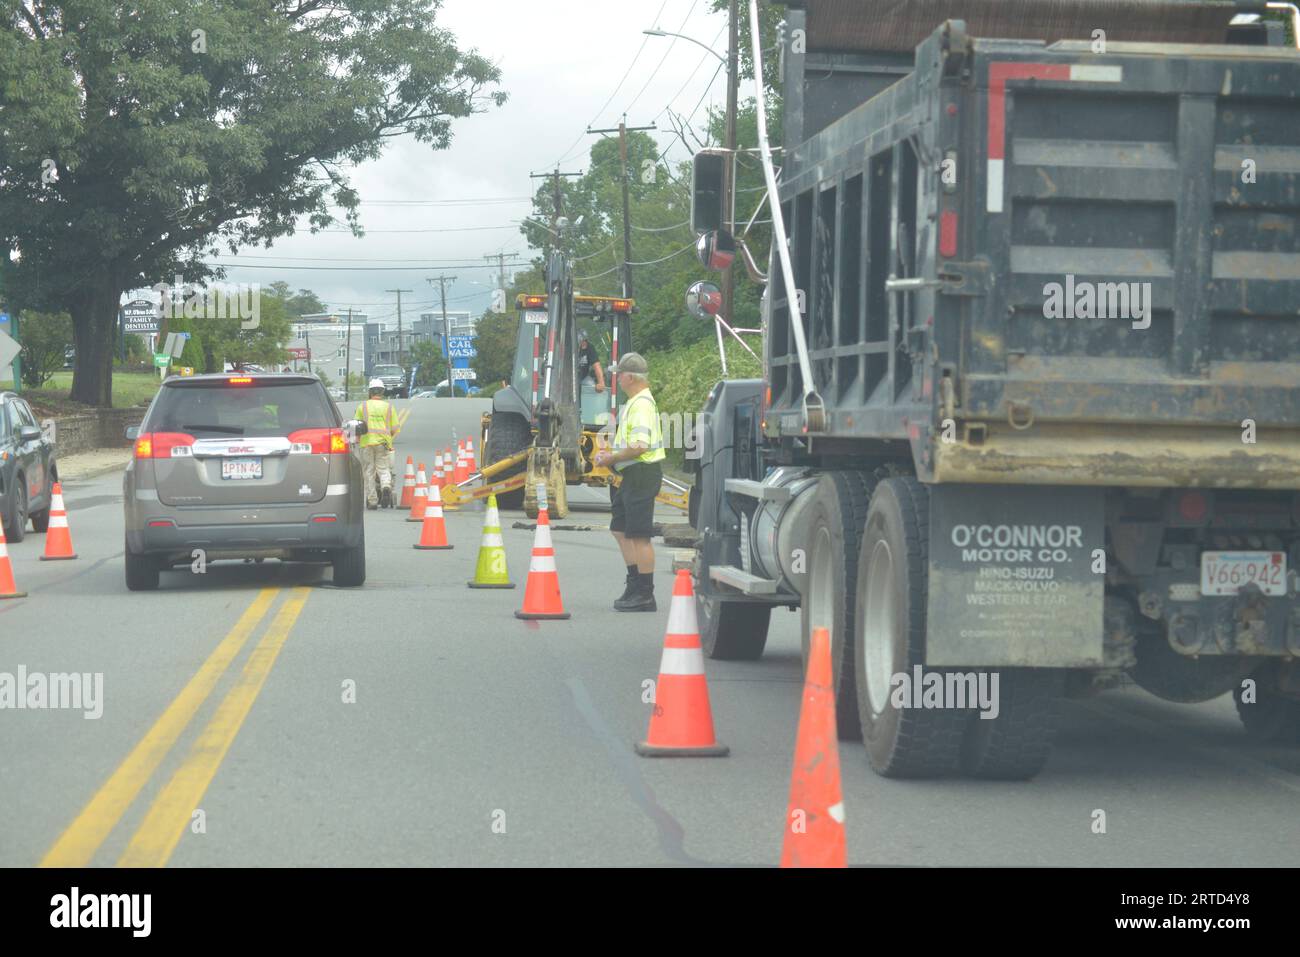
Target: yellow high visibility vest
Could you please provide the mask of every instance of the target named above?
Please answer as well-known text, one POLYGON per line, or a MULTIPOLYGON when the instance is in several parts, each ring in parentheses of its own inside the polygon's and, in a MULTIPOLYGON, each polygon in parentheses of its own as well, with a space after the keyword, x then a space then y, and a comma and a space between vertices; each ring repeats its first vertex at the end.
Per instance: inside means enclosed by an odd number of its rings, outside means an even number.
POLYGON ((366 423, 367 431, 359 439, 359 446, 366 447, 381 444, 391 448, 393 444, 393 410, 390 404, 382 400, 367 400, 357 407, 355 417, 366 423))
POLYGON ((621 410, 614 442, 614 449, 621 449, 643 443, 649 447, 635 459, 615 465, 618 471, 629 465, 640 462, 652 463, 663 460, 666 456, 663 446, 662 433, 656 403, 648 388, 634 395, 621 410))

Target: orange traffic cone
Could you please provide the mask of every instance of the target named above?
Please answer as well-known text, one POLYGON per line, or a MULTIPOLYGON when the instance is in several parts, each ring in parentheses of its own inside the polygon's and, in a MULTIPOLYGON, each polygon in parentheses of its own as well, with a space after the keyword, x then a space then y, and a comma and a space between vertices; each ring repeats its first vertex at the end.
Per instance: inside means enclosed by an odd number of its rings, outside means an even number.
POLYGON ((416 480, 412 455, 408 455, 406 462, 401 496, 398 507, 409 509, 412 507, 416 480))
POLYGON ((713 725, 690 573, 684 569, 678 571, 673 590, 659 674, 655 687, 655 700, 646 740, 635 745, 635 750, 643 756, 677 756, 692 757, 727 756, 730 748, 717 742, 713 725))
POLYGON ((8 554, 6 541, 3 529, 3 523, 0 523, 0 599, 22 598, 27 596, 27 592, 18 590, 13 575, 11 561, 8 554))
POLYGON ((540 619, 570 619, 570 614, 563 609, 547 510, 540 507, 538 514, 535 537, 526 584, 523 606, 521 610, 515 612, 516 617, 527 620, 540 619))
POLYGON ((468 479, 468 474, 467 463, 464 451, 463 443, 458 442, 457 444, 455 464, 453 476, 453 481, 458 485, 468 479))
POLYGON ((455 547, 448 543, 441 503, 440 489, 437 484, 431 484, 428 490, 424 519, 419 542, 412 547, 420 550, 449 549, 455 547))
POLYGON ((69 560, 78 558, 73 549, 60 483, 56 482, 53 488, 49 522, 46 534, 44 554, 40 557, 42 561, 57 560, 69 560))
POLYGON ((815 627, 812 636, 797 737, 781 863, 781 867, 847 867, 847 858, 834 700, 828 629, 815 627))
POLYGON ((466 439, 466 452, 468 473, 471 475, 478 471, 474 452, 472 439, 466 439))
POLYGON ((423 522, 427 502, 428 484, 424 469, 424 463, 420 463, 418 467, 411 511, 406 520, 408 522, 423 522))

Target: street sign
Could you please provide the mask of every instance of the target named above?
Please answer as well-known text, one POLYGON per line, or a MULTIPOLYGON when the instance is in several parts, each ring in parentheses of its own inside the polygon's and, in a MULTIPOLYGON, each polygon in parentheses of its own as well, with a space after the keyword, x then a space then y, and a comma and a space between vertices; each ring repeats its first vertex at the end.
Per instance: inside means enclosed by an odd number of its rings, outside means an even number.
POLYGON ((447 352, 452 358, 471 358, 476 357, 477 353, 474 347, 472 336, 450 336, 447 340, 448 347, 447 352))
POLYGON ((290 358, 297 360, 309 360, 311 357, 311 351, 305 348, 295 347, 287 350, 290 358))
POLYGON ((170 354, 163 352, 165 353, 155 353, 153 358, 155 367, 160 368, 165 368, 170 364, 171 358, 170 354))
POLYGON ((471 368, 451 368, 451 376, 452 380, 476 380, 477 376, 475 371, 471 368))
POLYGON ((21 345, 5 332, 0 332, 0 367, 8 366, 21 350, 21 345))
POLYGON ((159 304, 146 300, 133 300, 122 307, 121 311, 124 334, 146 335, 155 334, 160 330, 159 304))

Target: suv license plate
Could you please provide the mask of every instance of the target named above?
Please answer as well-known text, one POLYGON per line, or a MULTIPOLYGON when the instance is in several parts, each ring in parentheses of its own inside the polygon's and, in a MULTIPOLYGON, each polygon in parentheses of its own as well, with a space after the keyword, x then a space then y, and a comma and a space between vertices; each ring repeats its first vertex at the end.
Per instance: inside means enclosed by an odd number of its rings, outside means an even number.
POLYGON ((260 480, 263 476, 263 468, 262 457, 246 457, 244 458, 228 458, 222 460, 222 480, 260 480))
POLYGON ((1287 580, 1286 557, 1285 552, 1251 551, 1213 551, 1201 553, 1201 596, 1235 596, 1241 587, 1250 583, 1255 583, 1266 596, 1285 597, 1287 593, 1287 580))

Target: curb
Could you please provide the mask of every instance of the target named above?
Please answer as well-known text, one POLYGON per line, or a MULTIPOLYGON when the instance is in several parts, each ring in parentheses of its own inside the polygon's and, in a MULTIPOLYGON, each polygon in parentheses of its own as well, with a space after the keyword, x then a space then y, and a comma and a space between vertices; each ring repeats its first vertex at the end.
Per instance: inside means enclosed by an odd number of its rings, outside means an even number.
POLYGON ((102 476, 114 472, 124 471, 126 466, 129 462, 129 458, 121 463, 95 467, 84 471, 79 471, 69 475, 60 474, 60 481, 81 481, 102 476))

